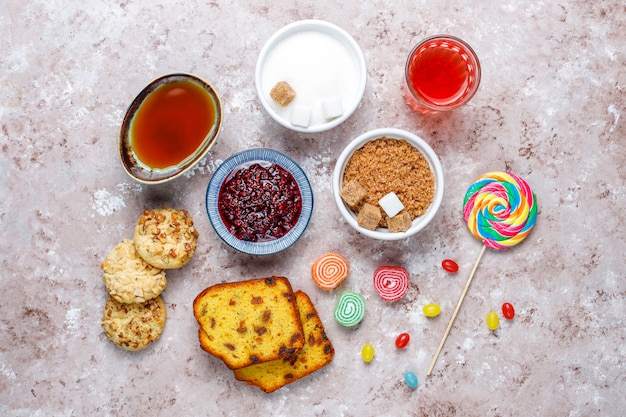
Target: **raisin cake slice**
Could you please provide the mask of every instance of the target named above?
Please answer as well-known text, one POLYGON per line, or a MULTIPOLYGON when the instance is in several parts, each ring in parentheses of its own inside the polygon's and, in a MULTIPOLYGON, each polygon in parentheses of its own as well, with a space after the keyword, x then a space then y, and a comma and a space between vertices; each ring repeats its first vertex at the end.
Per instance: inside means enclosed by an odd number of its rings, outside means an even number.
POLYGON ((334 359, 334 349, 326 334, 321 320, 313 304, 307 294, 298 290, 295 295, 305 336, 305 345, 299 352, 282 359, 241 368, 234 371, 235 378, 250 385, 256 386, 268 393, 275 391, 284 386, 308 375, 326 366, 334 359))
POLYGON ((304 346, 304 334, 291 284, 286 277, 272 277, 217 284, 207 288, 196 297, 193 304, 194 315, 199 324, 199 338, 202 349, 221 360, 231 369, 236 369, 291 356, 304 346))

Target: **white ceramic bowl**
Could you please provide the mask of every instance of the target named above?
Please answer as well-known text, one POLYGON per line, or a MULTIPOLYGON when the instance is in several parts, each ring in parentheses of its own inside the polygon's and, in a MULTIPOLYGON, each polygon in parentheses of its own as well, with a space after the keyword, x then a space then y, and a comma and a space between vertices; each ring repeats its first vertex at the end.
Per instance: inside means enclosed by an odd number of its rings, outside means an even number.
POLYGON ((367 74, 365 61, 362 51, 352 36, 337 26, 321 20, 304 20, 291 23, 278 30, 269 38, 261 50, 256 64, 255 75, 256 90, 263 107, 276 122, 293 131, 309 133, 322 132, 337 126, 350 117, 360 104, 365 90, 367 74), (296 92, 296 98, 287 106, 281 107, 270 96, 270 91, 278 81, 287 81, 296 92), (296 105, 302 105, 310 108, 311 119, 308 127, 292 123, 292 115, 296 105), (341 99, 343 111, 339 117, 326 119, 321 101, 341 99))
POLYGON ((340 212, 349 225, 364 235, 381 240, 397 240, 406 238, 415 234, 426 227, 436 214, 442 202, 444 189, 444 179, 442 167, 438 157, 429 145, 422 139, 414 134, 403 130, 391 128, 383 128, 370 131, 363 134, 350 142, 341 153, 334 169, 332 181, 332 190, 335 202, 340 212), (414 219, 410 228, 403 232, 390 232, 385 228, 379 228, 373 231, 362 227, 358 225, 356 215, 344 203, 339 193, 341 189, 344 170, 352 154, 366 143, 382 137, 386 137, 392 139, 405 140, 418 150, 426 159, 434 176, 435 186, 435 195, 426 213, 414 219))

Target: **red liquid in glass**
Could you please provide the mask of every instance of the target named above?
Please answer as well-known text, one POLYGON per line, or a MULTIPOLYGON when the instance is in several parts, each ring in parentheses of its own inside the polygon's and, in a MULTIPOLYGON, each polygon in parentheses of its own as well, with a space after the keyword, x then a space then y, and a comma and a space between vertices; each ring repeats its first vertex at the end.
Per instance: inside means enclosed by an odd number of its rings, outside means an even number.
POLYGON ((434 39, 433 43, 426 44, 416 50, 411 57, 407 69, 407 78, 414 91, 424 102, 439 106, 453 105, 469 91, 470 75, 467 59, 468 54, 461 45, 453 44, 449 41, 442 42, 434 39))

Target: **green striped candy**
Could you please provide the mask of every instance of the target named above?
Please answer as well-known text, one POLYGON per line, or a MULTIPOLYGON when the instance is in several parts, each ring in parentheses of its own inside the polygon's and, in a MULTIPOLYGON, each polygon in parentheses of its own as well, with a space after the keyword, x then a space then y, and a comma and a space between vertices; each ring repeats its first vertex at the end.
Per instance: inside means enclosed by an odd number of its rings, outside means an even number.
POLYGON ((345 292, 341 294, 334 312, 334 317, 338 323, 346 327, 351 327, 360 323, 365 315, 365 303, 362 296, 353 292, 345 292))

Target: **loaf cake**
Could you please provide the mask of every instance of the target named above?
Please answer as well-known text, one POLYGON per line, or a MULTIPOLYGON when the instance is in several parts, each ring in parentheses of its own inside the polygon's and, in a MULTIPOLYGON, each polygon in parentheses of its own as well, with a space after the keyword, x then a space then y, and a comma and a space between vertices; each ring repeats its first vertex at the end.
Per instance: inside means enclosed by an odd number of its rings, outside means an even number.
POLYGON ((234 374, 237 379, 251 385, 256 386, 268 393, 275 391, 282 387, 314 372, 330 363, 334 356, 334 348, 326 335, 324 327, 314 306, 307 294, 302 291, 297 291, 295 295, 301 322, 303 326, 305 338, 304 347, 298 352, 285 358, 234 370, 234 374))
POLYGON ((203 290, 195 299, 193 303, 194 315, 199 324, 199 338, 202 349, 223 361, 228 368, 236 369, 291 356, 304 346, 304 334, 291 284, 286 277, 272 277, 217 284, 203 290))

